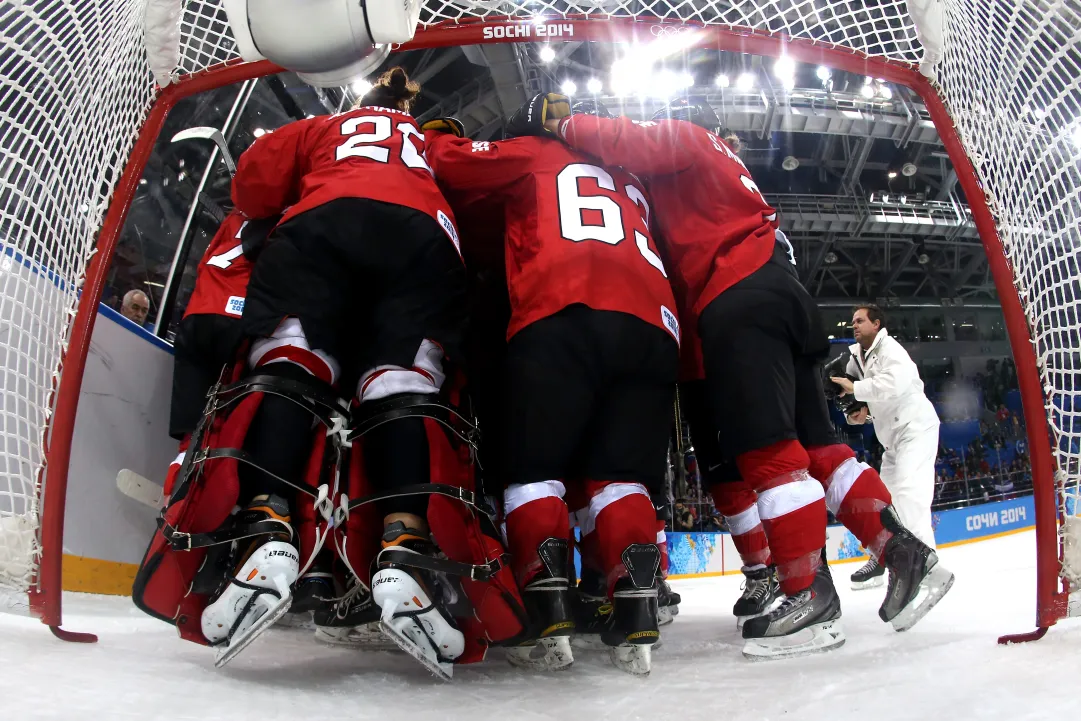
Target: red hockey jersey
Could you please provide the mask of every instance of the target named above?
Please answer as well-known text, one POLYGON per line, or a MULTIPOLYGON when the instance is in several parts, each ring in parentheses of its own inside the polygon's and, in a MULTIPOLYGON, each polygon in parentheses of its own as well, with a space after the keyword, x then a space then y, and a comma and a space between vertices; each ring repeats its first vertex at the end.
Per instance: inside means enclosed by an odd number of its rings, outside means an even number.
MULTIPOLYGON (((643 177, 656 206, 657 235, 662 240, 688 340, 684 349, 698 355, 696 339, 699 313, 719 294, 763 266, 770 258, 775 246, 776 211, 768 205, 743 162, 715 134, 685 121, 671 120, 637 122, 626 118, 607 119, 588 115, 572 115, 561 122, 559 132, 570 146, 643 177)), ((691 375, 701 377, 700 366, 691 375)), ((701 366, 696 358, 692 365, 701 366)))
POLYGON ((671 287, 649 231, 650 207, 640 181, 622 170, 603 167, 554 139, 522 138, 499 142, 478 142, 430 132, 428 139, 429 158, 439 183, 448 189, 448 194, 475 208, 476 203, 489 203, 493 214, 501 213, 505 228, 505 266, 512 313, 508 338, 531 323, 579 302, 594 309, 629 313, 668 332, 679 342, 679 329, 671 287))
POLYGON ((456 233, 449 207, 436 185, 425 156, 425 140, 414 119, 406 112, 374 106, 360 108, 332 116, 322 116, 293 122, 259 138, 240 157, 232 188, 233 204, 250 218, 261 218, 284 212, 283 222, 312 208, 338 198, 365 198, 409 207, 427 214, 437 220, 457 247, 456 233))
POLYGON ((254 253, 263 245, 277 218, 258 221, 248 221, 241 212, 233 210, 222 223, 197 266, 195 286, 183 316, 201 314, 216 314, 240 318, 243 312, 245 297, 252 270, 254 253))

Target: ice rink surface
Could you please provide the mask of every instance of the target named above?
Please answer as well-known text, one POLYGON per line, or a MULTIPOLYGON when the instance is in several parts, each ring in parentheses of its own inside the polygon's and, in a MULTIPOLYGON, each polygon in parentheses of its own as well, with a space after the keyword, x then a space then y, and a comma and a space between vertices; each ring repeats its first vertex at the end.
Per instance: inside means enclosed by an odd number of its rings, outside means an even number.
POLYGON ((1036 643, 1001 648, 994 642, 1000 633, 1030 631, 1034 620, 1034 532, 942 550, 942 561, 958 575, 953 591, 915 629, 899 635, 876 617, 884 589, 852 592, 846 579, 860 564, 833 566, 842 598, 847 645, 835 652, 789 660, 754 663, 744 660, 730 607, 739 593, 741 576, 673 581, 683 598, 680 617, 663 631, 664 646, 653 654, 653 673, 646 679, 633 678, 612 668, 603 654, 576 650, 576 663, 568 671, 541 676, 512 669, 495 650, 484 664, 456 669, 454 681, 444 685, 403 653, 354 651, 318 645, 301 629, 272 629, 223 670, 214 670, 212 651, 177 639, 173 629, 140 613, 126 598, 65 595, 65 628, 98 633, 97 645, 62 644, 35 620, 0 614, 0 719, 7 721, 38 719, 161 720, 379 719, 385 721, 451 719, 521 721, 560 719, 771 721, 778 719, 840 721, 1011 719, 1049 719, 1075 706, 1081 657, 1081 623, 1062 622, 1036 643))

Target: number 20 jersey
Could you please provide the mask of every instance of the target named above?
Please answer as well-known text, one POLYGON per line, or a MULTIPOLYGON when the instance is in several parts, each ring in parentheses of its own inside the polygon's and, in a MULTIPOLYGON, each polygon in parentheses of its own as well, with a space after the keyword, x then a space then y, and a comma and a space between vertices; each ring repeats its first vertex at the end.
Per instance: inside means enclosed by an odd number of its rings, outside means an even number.
POLYGON ((436 219, 457 247, 457 239, 449 206, 437 187, 425 156, 425 140, 415 121, 408 113, 382 107, 368 106, 331 116, 321 116, 293 122, 259 138, 240 157, 232 189, 233 204, 250 218, 262 218, 285 211, 282 222, 329 201, 340 198, 365 198, 415 209, 436 219))
POLYGON ((527 137, 497 142, 475 142, 445 134, 428 132, 429 157, 437 179, 455 205, 490 208, 493 224, 504 223, 505 269, 512 314, 507 335, 508 339, 527 325, 577 303, 594 309, 632 314, 670 334, 678 343, 679 331, 674 299, 664 266, 650 234, 650 207, 641 183, 626 171, 607 167, 554 139, 527 137))

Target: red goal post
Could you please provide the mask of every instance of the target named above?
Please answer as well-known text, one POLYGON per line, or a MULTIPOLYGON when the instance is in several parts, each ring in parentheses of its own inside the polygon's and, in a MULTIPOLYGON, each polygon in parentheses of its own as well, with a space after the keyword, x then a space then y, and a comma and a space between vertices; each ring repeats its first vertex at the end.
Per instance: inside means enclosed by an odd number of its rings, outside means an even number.
MULTIPOLYGON (((1081 188, 1077 148, 1061 147, 1076 138, 1081 146, 1081 97, 1076 36, 1081 19, 1066 8, 1050 18, 1028 8, 1025 0, 992 0, 979 8, 957 0, 944 3, 945 50, 934 81, 918 72, 922 51, 905 1, 787 0, 759 2, 579 0, 572 2, 426 0, 415 40, 395 50, 506 42, 644 42, 678 35, 680 44, 815 63, 908 86, 921 97, 952 161, 986 250, 1014 354, 1027 427, 1035 493, 1038 556, 1036 633, 999 640, 1037 638, 1068 611, 1068 579, 1081 580, 1071 558, 1081 534, 1070 523, 1079 484, 1077 438, 1081 433, 1071 394, 1080 389, 1078 302, 1081 188)), ((25 0, 0 11, 6 49, 0 52, 0 111, 13 121, 0 128, 0 162, 23 157, 25 184, 16 184, 0 171, 0 250, 28 266, 40 264, 33 277, 58 275, 60 291, 47 312, 51 332, 38 343, 36 385, 29 395, 9 370, 0 390, 0 412, 18 404, 42 409, 19 420, 28 427, 15 451, 23 475, 0 486, 0 586, 29 591, 30 609, 64 639, 93 640, 92 636, 61 631, 61 573, 64 509, 74 420, 90 338, 109 265, 138 183, 169 110, 183 97, 281 70, 268 62, 241 63, 218 0, 88 0, 77 7, 61 0, 25 0), (143 50, 142 19, 146 5, 179 5, 179 53, 170 83, 164 87, 154 84, 143 50), (92 137, 77 157, 60 157, 59 172, 46 173, 34 159, 52 153, 78 130, 92 137), (12 541, 3 524, 13 518, 33 531, 32 548, 12 541), (28 91, 29 78, 46 83, 28 91)), ((19 305, 21 297, 0 291, 0 304, 19 305)))

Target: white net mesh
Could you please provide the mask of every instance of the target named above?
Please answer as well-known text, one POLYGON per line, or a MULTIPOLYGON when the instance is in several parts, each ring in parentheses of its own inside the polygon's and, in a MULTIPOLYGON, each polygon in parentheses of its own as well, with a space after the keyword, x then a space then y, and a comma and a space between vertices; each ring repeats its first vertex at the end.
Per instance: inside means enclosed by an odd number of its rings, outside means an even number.
MULTIPOLYGON (((153 98, 153 85, 143 50, 139 25, 146 2, 183 2, 178 78, 236 58, 236 50, 219 0, 0 0, 0 243, 4 253, 0 287, 0 319, 4 334, 0 363, 0 522, 0 539, 0 583, 25 588, 36 553, 37 489, 43 459, 42 436, 53 386, 76 297, 75 284, 81 277, 111 192, 153 98)), ((1077 501, 1081 404, 1076 401, 1081 375, 1078 329, 1081 166, 1077 165, 1081 143, 1081 64, 1077 0, 945 0, 945 56, 938 70, 941 93, 989 198, 1035 338, 1053 431, 1062 507, 1072 513, 1077 501)), ((908 63, 919 63, 921 51, 905 0, 577 0, 573 3, 548 0, 425 0, 421 25, 503 18, 564 17, 662 19, 767 31, 836 46, 854 53, 908 63)))

